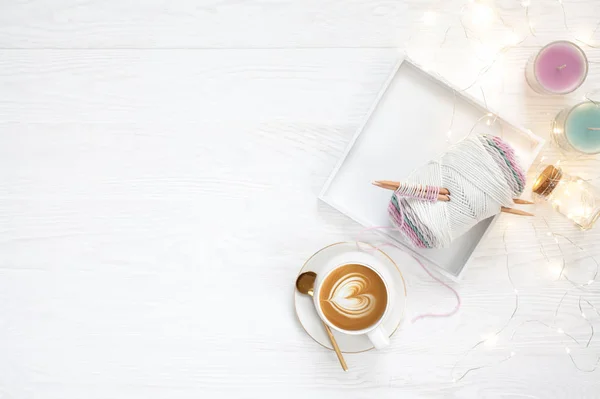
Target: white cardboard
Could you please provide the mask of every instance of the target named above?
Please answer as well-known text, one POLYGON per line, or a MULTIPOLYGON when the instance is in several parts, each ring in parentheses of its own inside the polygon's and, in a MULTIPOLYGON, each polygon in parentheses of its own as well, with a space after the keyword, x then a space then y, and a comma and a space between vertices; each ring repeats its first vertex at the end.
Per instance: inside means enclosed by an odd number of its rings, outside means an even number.
MULTIPOLYGON (((414 170, 446 151, 449 146, 468 134, 475 123, 486 113, 497 115, 474 98, 454 87, 442 78, 429 74, 408 58, 402 58, 397 64, 364 121, 351 141, 345 153, 323 188, 319 198, 366 227, 391 226, 387 212, 387 206, 392 192, 371 185, 373 180, 403 180, 414 170), (446 136, 455 111, 451 140, 446 136)), ((496 220, 497 216, 480 222, 446 249, 415 249, 406 245, 400 235, 392 230, 378 230, 386 238, 410 251, 428 264, 437 266, 445 274, 455 279, 459 278, 464 271, 472 253, 496 220)), ((496 133, 513 146, 525 169, 529 169, 544 144, 544 140, 536 136, 529 130, 516 126, 498 115, 498 123, 493 126, 502 126, 502 131, 498 128, 496 133)))

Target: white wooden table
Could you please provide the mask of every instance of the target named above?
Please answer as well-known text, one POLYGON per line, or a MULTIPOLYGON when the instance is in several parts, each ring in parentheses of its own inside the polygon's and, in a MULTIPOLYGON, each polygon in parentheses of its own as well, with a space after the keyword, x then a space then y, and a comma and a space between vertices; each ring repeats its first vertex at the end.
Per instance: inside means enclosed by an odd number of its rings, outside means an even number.
MULTIPOLYGON (((578 248, 547 236, 543 220, 504 216, 476 254, 476 260, 457 287, 464 301, 457 317, 405 325, 388 350, 346 356, 352 370, 344 375, 333 354, 316 345, 299 326, 292 308, 293 279, 305 258, 331 242, 353 239, 361 227, 316 200, 316 196, 389 74, 402 48, 457 84, 467 87, 496 52, 474 39, 466 40, 457 15, 465 1, 217 0, 3 0, 0 9, 0 399, 51 398, 230 398, 587 397, 600 397, 600 372, 578 372, 565 352, 564 336, 535 323, 523 326, 511 342, 510 334, 523 320, 551 320, 558 301, 571 284, 558 278, 560 249, 566 253, 568 278, 586 282, 594 267, 578 248), (516 354, 509 362, 476 371, 454 384, 451 368, 472 344, 501 327, 513 311, 515 295, 507 277, 503 237, 505 230, 511 273, 521 299, 516 317, 494 345, 480 347, 459 364, 454 374, 516 354), (434 9, 437 25, 425 26, 423 14, 434 9), (552 260, 548 262, 539 250, 541 244, 552 260)), ((593 0, 564 0, 570 32, 565 31, 560 5, 555 0, 534 0, 530 12, 537 34, 505 54, 468 92, 485 99, 491 106, 546 138, 551 118, 562 106, 579 102, 585 91, 600 87, 600 66, 593 64, 585 89, 565 99, 534 96, 524 85, 523 66, 535 48, 551 40, 590 34, 598 21, 600 4, 593 0)), ((404 268, 409 283, 410 314, 451 309, 454 297, 419 269, 404 268)), ((600 228, 582 234, 547 207, 536 209, 554 229, 576 241, 590 255, 600 256, 600 228)), ((578 314, 579 291, 570 292, 559 316, 560 326, 585 344, 591 327, 578 314)), ((521 1, 495 1, 505 19, 521 37, 529 32, 521 1)), ((599 160, 565 162, 569 170, 600 184, 599 160)), ((600 353, 600 337, 593 338, 587 350, 570 345, 581 368, 591 367, 600 353)), ((482 29, 482 43, 502 43, 509 30, 497 22, 482 29)), ((589 287, 587 298, 600 307, 600 284, 589 287)), ((600 61, 600 50, 585 47, 591 61, 600 61)), ((587 311, 591 323, 600 330, 600 315, 587 311)))

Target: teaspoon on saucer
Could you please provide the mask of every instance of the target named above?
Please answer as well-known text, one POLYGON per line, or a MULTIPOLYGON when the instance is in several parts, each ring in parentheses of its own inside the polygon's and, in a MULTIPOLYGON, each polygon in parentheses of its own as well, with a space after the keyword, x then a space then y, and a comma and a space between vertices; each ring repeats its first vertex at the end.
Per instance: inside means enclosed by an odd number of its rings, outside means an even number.
MULTIPOLYGON (((299 292, 303 294, 308 295, 312 297, 314 293, 314 285, 316 278, 316 273, 312 272, 304 272, 297 277, 296 283, 296 287, 299 292)), ((337 356, 344 371, 347 371, 348 369, 347 365, 341 351, 331 330, 328 325, 323 322, 323 325, 330 339, 337 356)))

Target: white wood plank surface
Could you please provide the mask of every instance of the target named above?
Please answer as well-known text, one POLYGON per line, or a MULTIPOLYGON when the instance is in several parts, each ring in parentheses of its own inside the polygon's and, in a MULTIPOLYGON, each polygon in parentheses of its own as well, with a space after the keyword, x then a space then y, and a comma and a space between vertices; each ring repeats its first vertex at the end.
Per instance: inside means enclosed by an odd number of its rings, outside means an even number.
MULTIPOLYGON (((483 245, 461 283, 453 285, 463 297, 463 307, 455 318, 407 324, 387 350, 346 356, 351 372, 343 374, 334 356, 307 337, 293 314, 292 295, 294 277, 307 256, 329 243, 354 239, 361 228, 331 208, 317 202, 316 196, 389 74, 402 49, 464 88, 489 61, 489 51, 464 37, 457 14, 464 2, 389 1, 122 1, 0 1, 0 398, 261 398, 536 397, 600 397, 599 372, 578 372, 565 352, 564 337, 535 323, 521 328, 512 342, 509 335, 522 321, 552 319, 557 303, 571 284, 555 278, 561 248, 568 261, 567 276, 586 282, 595 267, 577 248, 547 236, 543 216, 553 229, 578 242, 591 255, 600 256, 600 229, 580 233, 558 214, 538 205, 535 220, 503 216, 483 245), (511 274, 520 296, 519 312, 495 347, 481 346, 457 367, 457 372, 499 360, 514 350, 515 357, 499 365, 474 372, 455 384, 450 370, 469 347, 504 324, 514 308, 514 294, 506 274, 505 231, 511 274), (439 26, 423 27, 423 12, 437 9, 439 26), (550 265, 539 250, 541 245, 551 259, 550 265)), ((594 63, 585 87, 567 98, 542 98, 529 92, 523 80, 523 66, 536 47, 554 38, 591 34, 600 15, 594 0, 564 1, 570 31, 565 31, 560 6, 551 0, 531 3, 537 35, 505 54, 468 92, 485 99, 492 107, 546 138, 551 117, 563 106, 581 101, 584 93, 600 87, 600 71, 594 63)), ((452 308, 452 295, 421 270, 406 267, 412 315, 452 308)), ((567 297, 559 321, 570 334, 585 343, 591 328, 579 316, 577 293, 567 297)), ((525 15, 519 1, 496 1, 499 11, 520 36, 527 34, 525 15)), ((599 159, 575 159, 565 163, 570 170, 600 185, 599 159)), ((591 368, 600 352, 600 337, 593 338, 588 349, 571 348, 580 367, 591 368)), ((508 29, 497 22, 481 35, 497 49, 508 29)), ((588 299, 600 307, 600 288, 591 285, 588 299)), ((600 49, 585 48, 591 61, 600 61, 600 49)), ((587 312, 591 323, 600 331, 600 316, 587 312)), ((545 155, 551 160, 558 152, 549 148, 545 155)))

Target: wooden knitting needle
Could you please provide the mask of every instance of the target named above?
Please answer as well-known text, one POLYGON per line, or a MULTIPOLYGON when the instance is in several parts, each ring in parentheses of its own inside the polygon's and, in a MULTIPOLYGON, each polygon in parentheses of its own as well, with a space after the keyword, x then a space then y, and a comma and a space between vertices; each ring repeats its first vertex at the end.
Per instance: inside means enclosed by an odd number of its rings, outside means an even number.
POLYGON ((512 208, 501 207, 501 212, 506 213, 523 216, 534 216, 536 215, 527 212, 512 208))
POLYGON ((529 201, 520 199, 516 198, 518 199, 513 199, 513 201, 515 204, 530 205, 534 204, 534 202, 529 201))
MULTIPOLYGON (((400 183, 398 182, 382 180, 383 181, 374 181, 372 184, 382 188, 396 191, 400 186, 400 183)), ((439 192, 440 194, 445 195, 450 195, 449 191, 445 188, 441 188, 439 192)))
MULTIPOLYGON (((398 182, 382 180, 383 181, 375 181, 371 184, 386 189, 392 190, 396 190, 400 187, 400 183, 398 182)), ((535 203, 530 201, 519 199, 517 198, 512 201, 516 204, 527 205, 531 205, 535 203)), ((440 188, 440 194, 449 195, 449 191, 445 188, 440 188)), ((511 208, 506 208, 509 209, 511 208)))
MULTIPOLYGON (((372 184, 382 188, 395 191, 400 187, 400 183, 391 181, 374 181, 372 184)), ((536 216, 530 213, 516 209, 504 207, 501 207, 501 212, 506 213, 523 216, 536 216)), ((448 197, 449 191, 445 188, 440 188, 440 195, 438 195, 438 201, 448 202, 451 199, 448 197)), ((518 199, 512 199, 517 204, 535 204, 529 201, 518 199)))
MULTIPOLYGON (((371 184, 373 184, 382 188, 394 191, 398 188, 400 184, 396 182, 394 187, 394 182, 384 181, 376 181, 371 184)), ((449 192, 446 188, 441 188, 436 200, 446 202, 450 201, 450 198, 448 196, 449 192)))

